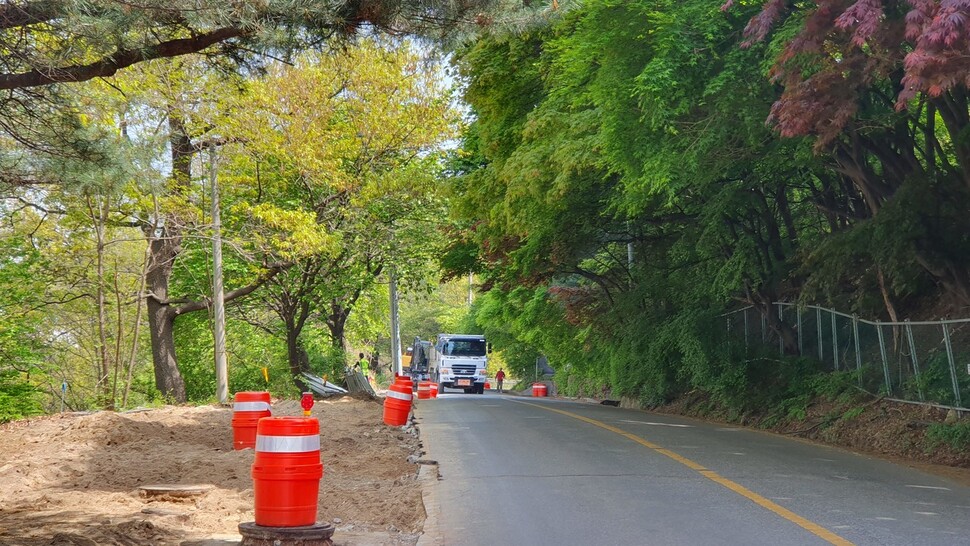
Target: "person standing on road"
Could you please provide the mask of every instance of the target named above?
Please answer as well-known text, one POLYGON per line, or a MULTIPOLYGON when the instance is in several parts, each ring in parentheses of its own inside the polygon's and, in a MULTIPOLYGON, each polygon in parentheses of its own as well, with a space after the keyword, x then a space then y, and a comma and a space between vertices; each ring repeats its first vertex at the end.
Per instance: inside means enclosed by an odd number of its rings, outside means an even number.
POLYGON ((371 384, 371 380, 369 372, 369 361, 365 357, 364 353, 360 352, 359 355, 359 360, 355 367, 359 369, 364 376, 368 383, 371 384))
POLYGON ((506 374, 501 367, 495 376, 497 383, 497 389, 499 393, 503 393, 503 382, 506 374))

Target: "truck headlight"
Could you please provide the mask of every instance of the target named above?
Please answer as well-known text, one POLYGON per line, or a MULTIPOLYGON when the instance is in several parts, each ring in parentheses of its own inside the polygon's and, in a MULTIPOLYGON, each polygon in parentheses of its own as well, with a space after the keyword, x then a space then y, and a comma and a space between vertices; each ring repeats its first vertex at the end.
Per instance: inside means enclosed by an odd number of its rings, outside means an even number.
POLYGON ((451 372, 452 371, 448 368, 441 368, 440 371, 441 374, 450 374, 451 372))

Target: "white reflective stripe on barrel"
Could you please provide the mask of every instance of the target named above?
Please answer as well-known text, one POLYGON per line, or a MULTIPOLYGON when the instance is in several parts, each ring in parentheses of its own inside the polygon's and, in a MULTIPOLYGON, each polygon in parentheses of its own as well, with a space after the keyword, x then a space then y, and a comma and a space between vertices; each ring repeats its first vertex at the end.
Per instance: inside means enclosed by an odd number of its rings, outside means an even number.
POLYGON ((269 403, 261 401, 256 401, 254 402, 234 402, 233 407, 234 411, 267 411, 272 409, 269 403))
POLYGON ((401 400, 410 401, 412 400, 412 395, 409 393, 401 393, 393 390, 389 390, 385 393, 387 397, 393 398, 401 400))
POLYGON ((276 452, 281 453, 286 452, 290 453, 320 451, 320 435, 300 436, 275 436, 257 435, 256 442, 255 451, 264 452, 276 452))

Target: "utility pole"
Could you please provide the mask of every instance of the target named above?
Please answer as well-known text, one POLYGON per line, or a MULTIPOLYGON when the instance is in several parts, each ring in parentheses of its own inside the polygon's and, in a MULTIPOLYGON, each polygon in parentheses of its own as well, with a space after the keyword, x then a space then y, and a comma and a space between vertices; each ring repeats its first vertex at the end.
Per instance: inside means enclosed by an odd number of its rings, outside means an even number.
POLYGON ((470 308, 473 302, 473 272, 469 272, 468 279, 468 287, 467 302, 470 308))
POLYGON ((213 298, 214 320, 214 348, 217 388, 217 397, 220 404, 228 404, 228 379, 226 353, 224 294, 222 268, 221 221, 219 198, 217 182, 216 153, 216 148, 213 144, 209 149, 212 211, 213 251, 213 298))
POLYGON ((390 291, 391 332, 392 369, 398 374, 403 373, 401 354, 398 296, 396 282, 396 271, 391 267, 389 287, 390 291))

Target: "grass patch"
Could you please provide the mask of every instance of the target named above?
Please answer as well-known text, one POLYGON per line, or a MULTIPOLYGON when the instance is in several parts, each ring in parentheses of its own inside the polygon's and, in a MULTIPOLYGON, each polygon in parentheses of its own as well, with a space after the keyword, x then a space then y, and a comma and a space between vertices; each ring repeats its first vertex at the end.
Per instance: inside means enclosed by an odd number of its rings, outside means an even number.
POLYGON ((938 423, 930 425, 926 432, 926 437, 929 449, 935 449, 942 445, 947 445, 957 451, 962 451, 970 447, 970 420, 962 420, 952 424, 938 423))
POLYGON ((844 421, 848 421, 854 419, 858 417, 864 413, 865 409, 864 407, 856 407, 848 410, 843 413, 840 419, 844 421))

